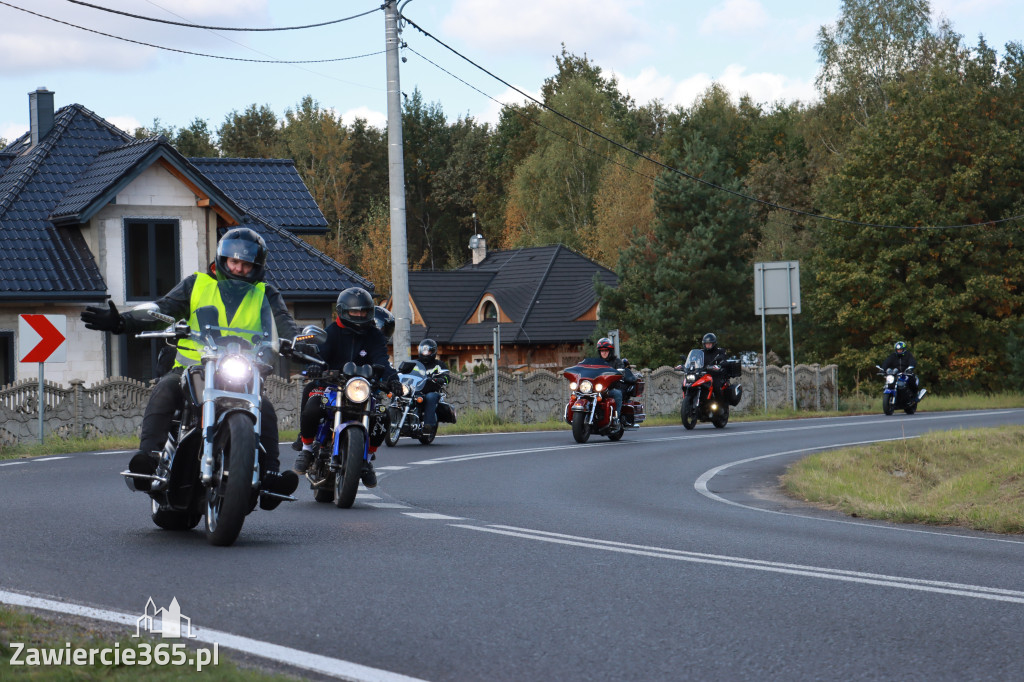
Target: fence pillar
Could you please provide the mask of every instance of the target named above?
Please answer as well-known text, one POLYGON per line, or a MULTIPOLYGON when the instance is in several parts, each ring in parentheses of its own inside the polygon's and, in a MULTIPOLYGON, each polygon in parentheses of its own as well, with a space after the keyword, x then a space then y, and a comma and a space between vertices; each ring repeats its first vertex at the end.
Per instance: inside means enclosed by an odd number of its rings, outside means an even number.
POLYGON ((79 379, 72 379, 70 382, 72 389, 72 423, 70 433, 75 434, 81 437, 85 436, 84 420, 83 415, 83 389, 84 381, 79 379))

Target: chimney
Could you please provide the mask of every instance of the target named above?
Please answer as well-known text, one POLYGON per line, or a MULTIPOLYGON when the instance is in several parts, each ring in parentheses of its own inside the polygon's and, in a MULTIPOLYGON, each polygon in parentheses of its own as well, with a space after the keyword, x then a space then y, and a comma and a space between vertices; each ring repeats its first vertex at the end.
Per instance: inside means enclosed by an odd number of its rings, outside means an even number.
POLYGON ((477 234, 470 238, 469 247, 472 252, 472 264, 475 265, 480 263, 485 259, 487 254, 486 241, 484 237, 480 234, 477 234))
POLYGON ((37 145, 41 139, 45 137, 53 127, 54 119, 54 93, 40 86, 36 91, 29 93, 30 107, 30 129, 32 146, 37 145))

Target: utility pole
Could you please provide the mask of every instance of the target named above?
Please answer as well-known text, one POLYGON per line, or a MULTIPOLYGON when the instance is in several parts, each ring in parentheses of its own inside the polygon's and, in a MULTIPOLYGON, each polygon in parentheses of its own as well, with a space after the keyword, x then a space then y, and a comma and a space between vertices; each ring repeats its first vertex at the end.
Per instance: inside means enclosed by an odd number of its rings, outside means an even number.
POLYGON ((399 37, 397 0, 385 0, 384 5, 386 32, 386 60, 387 82, 389 187, 392 290, 392 310, 396 323, 393 337, 394 365, 410 359, 411 331, 411 310, 409 300, 405 189, 404 182, 404 161, 402 123, 402 106, 399 73, 399 37))

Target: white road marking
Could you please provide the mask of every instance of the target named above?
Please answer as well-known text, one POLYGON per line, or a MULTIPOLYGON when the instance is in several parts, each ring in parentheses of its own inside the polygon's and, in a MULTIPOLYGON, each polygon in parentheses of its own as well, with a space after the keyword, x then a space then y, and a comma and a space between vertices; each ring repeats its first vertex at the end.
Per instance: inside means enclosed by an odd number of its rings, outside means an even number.
POLYGON ((425 513, 403 512, 403 515, 415 518, 427 520, 461 520, 465 517, 457 517, 436 513, 425 513))
POLYGON ((384 471, 396 471, 411 468, 406 466, 392 465, 394 466, 379 466, 374 469, 379 472, 384 471))
POLYGON ((409 505, 401 504, 397 503, 371 502, 366 505, 368 506, 383 509, 405 509, 409 508, 409 505))
POLYGON ((465 524, 449 524, 454 527, 538 541, 632 555, 777 573, 935 593, 1020 604, 1024 604, 1024 592, 1005 589, 870 573, 767 561, 616 542, 502 525, 493 525, 485 527, 465 524))
MULTIPOLYGON (((203 627, 193 624, 193 630, 196 634, 195 641, 211 644, 216 643, 220 646, 306 670, 353 682, 423 682, 419 679, 339 659, 332 658, 203 627)), ((139 615, 87 607, 0 590, 0 603, 72 615, 124 625, 130 628, 137 625, 139 615)))
POLYGON ((902 526, 869 523, 865 520, 857 521, 812 516, 786 511, 772 510, 740 503, 723 497, 708 490, 708 484, 714 476, 731 467, 763 459, 798 454, 878 443, 912 439, 920 436, 911 436, 904 438, 890 438, 826 445, 774 453, 736 461, 718 466, 703 473, 694 483, 695 490, 702 495, 718 502, 741 508, 758 512, 812 520, 822 522, 852 525, 865 528, 881 529, 909 533, 914 533, 1011 544, 1024 544, 1022 541, 989 536, 965 535, 952 532, 940 532, 902 526))
POLYGON ((50 457, 36 458, 30 461, 37 462, 41 462, 61 460, 70 458, 69 456, 52 456, 50 457))
POLYGON ((365 492, 358 492, 357 497, 361 500, 380 500, 381 498, 377 495, 365 492))
POLYGON ((0 467, 8 466, 12 466, 27 463, 27 461, 13 461, 15 462, 10 462, 0 463, 0 467))

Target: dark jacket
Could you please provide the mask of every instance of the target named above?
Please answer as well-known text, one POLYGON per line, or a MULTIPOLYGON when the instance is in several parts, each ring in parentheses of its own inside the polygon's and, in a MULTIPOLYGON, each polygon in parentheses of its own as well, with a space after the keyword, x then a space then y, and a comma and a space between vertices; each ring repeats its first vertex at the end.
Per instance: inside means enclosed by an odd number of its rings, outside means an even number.
POLYGON ((917 362, 915 356, 908 350, 906 350, 901 354, 894 351, 890 354, 882 365, 883 369, 896 369, 901 372, 912 366, 916 366, 917 362))
POLYGON ((715 345, 709 350, 702 348, 704 355, 705 367, 709 367, 715 365, 723 366, 727 358, 728 353, 725 349, 715 345))
MULTIPOLYGON (((161 312, 177 319, 188 319, 191 315, 191 299, 198 273, 193 273, 181 281, 166 295, 155 301, 161 312)), ((263 329, 267 330, 273 321, 279 338, 292 338, 300 333, 279 291, 273 285, 265 284, 265 296, 272 318, 264 321, 263 329)), ((150 329, 164 327, 163 323, 139 320, 129 311, 121 316, 124 323, 124 333, 131 334, 150 329)), ((232 296, 231 285, 235 282, 228 280, 229 284, 222 292, 229 318, 233 313, 232 305, 237 308, 247 287, 238 285, 239 297, 232 296)))
POLYGON ((327 340, 318 347, 320 356, 327 364, 328 369, 341 370, 346 363, 351 361, 359 365, 378 365, 385 368, 380 379, 387 381, 397 378, 397 373, 388 360, 387 341, 379 329, 371 325, 360 333, 343 326, 341 322, 337 320, 327 328, 327 340))

